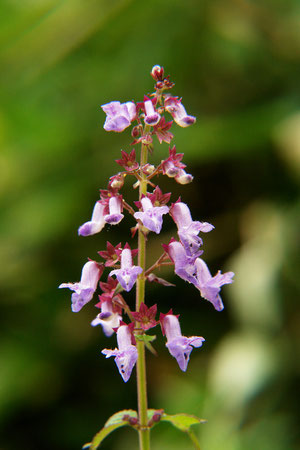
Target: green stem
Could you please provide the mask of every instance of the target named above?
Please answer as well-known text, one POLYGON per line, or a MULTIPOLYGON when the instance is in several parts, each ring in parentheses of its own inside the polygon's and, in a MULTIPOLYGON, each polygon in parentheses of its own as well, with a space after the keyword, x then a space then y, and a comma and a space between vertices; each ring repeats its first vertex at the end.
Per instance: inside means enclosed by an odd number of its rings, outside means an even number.
POLYGON ((195 434, 192 430, 189 430, 188 434, 194 445, 195 450, 201 450, 200 447, 200 445, 195 434))
MULTIPOLYGON (((147 398, 146 368, 145 353, 145 345, 143 341, 137 340, 138 359, 137 362, 137 386, 138 400, 139 432, 139 446, 140 450, 150 450, 150 430, 148 427, 148 418, 147 413, 148 409, 147 398)), ((140 228, 138 231, 138 265, 144 270, 138 277, 136 285, 136 311, 138 311, 142 302, 144 302, 145 296, 145 274, 146 252, 146 239, 144 234, 140 228)), ((141 178, 139 188, 139 200, 143 194, 146 195, 147 191, 147 176, 141 172, 141 178)), ((141 166, 147 163, 148 150, 146 145, 142 144, 140 162, 141 166)), ((144 132, 147 133, 149 127, 146 126, 144 132)))

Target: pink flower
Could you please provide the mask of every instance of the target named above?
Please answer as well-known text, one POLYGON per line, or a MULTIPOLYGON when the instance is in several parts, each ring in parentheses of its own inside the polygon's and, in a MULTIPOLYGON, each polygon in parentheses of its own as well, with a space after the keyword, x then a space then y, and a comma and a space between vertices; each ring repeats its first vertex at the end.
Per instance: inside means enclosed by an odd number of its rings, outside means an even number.
POLYGON ((160 116, 155 110, 152 101, 149 99, 145 101, 144 100, 145 118, 145 123, 148 125, 154 126, 155 125, 160 121, 160 116))
POLYGON ((164 104, 165 108, 172 116, 174 120, 178 125, 182 127, 186 127, 191 125, 196 122, 196 118, 193 116, 187 115, 186 111, 184 107, 181 102, 181 100, 176 97, 175 97, 170 96, 165 99, 165 103, 164 104))

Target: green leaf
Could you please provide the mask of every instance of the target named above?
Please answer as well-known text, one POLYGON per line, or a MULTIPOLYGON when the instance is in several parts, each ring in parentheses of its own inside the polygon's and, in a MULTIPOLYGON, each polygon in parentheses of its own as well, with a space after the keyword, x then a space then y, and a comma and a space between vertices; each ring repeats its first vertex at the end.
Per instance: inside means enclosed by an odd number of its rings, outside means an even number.
POLYGON ((180 430, 185 432, 189 432, 191 426, 196 424, 205 423, 206 421, 195 416, 181 413, 183 414, 179 414, 171 415, 163 414, 161 421, 164 421, 169 422, 174 426, 180 430))
POLYGON ((181 413, 183 414, 170 415, 164 414, 163 414, 161 418, 161 421, 165 421, 169 422, 174 426, 180 430, 187 433, 194 445, 195 450, 200 450, 200 446, 198 442, 197 438, 195 434, 190 428, 191 426, 196 424, 205 423, 206 421, 195 416, 181 413))
POLYGON ((85 444, 82 449, 96 450, 100 445, 102 441, 106 438, 106 436, 115 430, 124 426, 130 426, 134 427, 135 423, 137 420, 137 412, 133 410, 122 410, 110 417, 107 421, 104 426, 94 437, 91 443, 85 444))
POLYGON ((156 339, 156 335, 149 335, 145 334, 139 335, 140 334, 135 334, 135 338, 140 341, 143 341, 147 349, 152 353, 157 356, 157 352, 156 351, 150 343, 156 339))
POLYGON ((145 334, 141 335, 135 334, 135 338, 138 340, 145 342, 145 344, 149 342, 151 342, 155 340, 156 339, 156 335, 149 335, 145 334))

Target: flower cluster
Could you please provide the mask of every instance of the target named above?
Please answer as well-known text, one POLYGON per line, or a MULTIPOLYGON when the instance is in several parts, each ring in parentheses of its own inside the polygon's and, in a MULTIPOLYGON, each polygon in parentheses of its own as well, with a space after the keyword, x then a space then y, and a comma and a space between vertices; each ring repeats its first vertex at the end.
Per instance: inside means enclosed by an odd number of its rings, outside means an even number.
POLYGON ((177 230, 177 238, 172 238, 169 243, 162 243, 162 254, 152 266, 147 268, 145 264, 145 248, 132 249, 128 243, 114 245, 107 241, 106 249, 98 252, 102 262, 90 260, 83 266, 80 283, 63 283, 58 287, 72 290, 72 311, 77 312, 94 297, 99 286, 102 291, 95 306, 100 311, 92 322, 92 326, 101 325, 105 335, 110 336, 116 333, 118 348, 101 350, 107 358, 114 356, 117 367, 124 381, 128 381, 138 358, 137 339, 147 341, 147 331, 160 324, 163 334, 166 338, 166 346, 171 355, 176 359, 181 370, 186 371, 192 349, 202 346, 204 338, 199 336, 186 337, 182 335, 178 317, 170 310, 167 314, 161 313, 156 321, 157 305, 146 306, 146 300, 142 293, 144 289, 137 289, 137 301, 135 311, 125 300, 124 293, 131 291, 135 285, 153 281, 169 287, 169 282, 160 278, 155 274, 155 270, 164 264, 173 265, 175 274, 195 287, 203 298, 209 301, 218 312, 224 308, 220 294, 220 288, 225 284, 231 283, 234 274, 230 272, 222 274, 220 271, 213 277, 202 257, 203 235, 213 230, 214 226, 207 222, 193 220, 188 205, 179 198, 172 204, 171 193, 163 193, 154 181, 158 175, 164 175, 183 185, 192 182, 193 176, 186 172, 186 166, 182 161, 184 153, 177 153, 175 145, 170 145, 174 135, 169 131, 175 123, 181 127, 187 127, 195 123, 196 119, 187 113, 181 99, 168 93, 174 85, 164 74, 164 68, 155 65, 150 73, 156 82, 153 94, 144 96, 143 101, 121 103, 117 100, 101 106, 106 115, 104 127, 106 131, 122 132, 132 125, 133 146, 140 143, 142 147, 140 162, 136 158, 136 152, 134 148, 127 152, 122 149, 120 158, 115 161, 123 170, 109 177, 107 189, 100 191, 100 197, 94 207, 91 219, 79 227, 78 232, 79 236, 89 236, 101 232, 107 224, 116 225, 122 221, 126 214, 132 216, 136 224, 131 230, 132 238, 138 231, 139 239, 150 240, 151 233, 160 234, 165 216, 169 214, 177 230), (156 167, 148 163, 147 156, 153 152, 154 139, 169 144, 169 154, 156 167), (139 199, 132 205, 126 202, 121 192, 125 179, 133 178, 133 188, 139 187, 139 199), (105 282, 101 279, 105 271, 109 271, 105 282), (134 264, 134 257, 138 257, 138 261, 134 264))

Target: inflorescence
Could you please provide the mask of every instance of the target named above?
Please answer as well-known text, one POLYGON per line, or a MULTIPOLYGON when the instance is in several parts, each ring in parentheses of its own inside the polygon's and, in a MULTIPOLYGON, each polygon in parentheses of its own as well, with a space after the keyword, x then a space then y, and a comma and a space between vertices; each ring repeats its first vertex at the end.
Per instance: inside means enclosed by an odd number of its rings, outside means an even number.
POLYGON ((178 238, 162 245, 162 254, 150 268, 144 269, 133 262, 138 252, 127 243, 114 245, 107 241, 107 249, 98 252, 103 262, 89 260, 83 267, 80 281, 76 283, 62 283, 59 287, 72 289, 72 312, 79 312, 85 304, 92 300, 99 285, 102 292, 96 306, 100 311, 92 322, 92 326, 101 325, 106 336, 116 333, 118 348, 113 350, 105 349, 101 351, 107 358, 114 356, 117 367, 124 381, 128 381, 138 356, 135 340, 159 323, 167 341, 166 345, 171 355, 175 358, 181 370, 186 371, 192 347, 201 347, 205 338, 197 336, 187 337, 182 335, 178 318, 171 309, 167 314, 161 314, 156 321, 157 305, 147 307, 143 301, 137 311, 132 311, 123 296, 124 291, 131 291, 139 276, 151 282, 155 281, 165 286, 171 286, 169 282, 158 277, 154 272, 159 267, 167 264, 174 265, 175 274, 198 289, 201 297, 211 302, 217 312, 224 308, 220 294, 221 286, 232 282, 233 272, 221 273, 212 276, 205 262, 201 257, 203 241, 199 234, 210 232, 214 227, 210 223, 193 220, 188 205, 179 199, 171 204, 171 193, 163 193, 153 180, 159 175, 164 175, 183 185, 192 182, 193 176, 186 172, 186 166, 182 161, 184 153, 177 153, 175 145, 170 145, 174 136, 170 131, 175 123, 181 127, 187 127, 195 123, 196 119, 187 113, 181 99, 172 95, 168 92, 174 85, 169 78, 164 76, 164 68, 154 65, 151 74, 155 81, 154 93, 144 97, 142 102, 125 102, 114 101, 101 106, 106 115, 104 129, 108 131, 121 132, 132 125, 133 146, 140 143, 148 153, 152 153, 155 135, 159 143, 166 142, 169 146, 169 156, 156 166, 151 164, 137 161, 135 148, 129 152, 121 151, 121 158, 115 161, 124 169, 109 178, 107 189, 100 191, 100 198, 95 204, 91 219, 79 227, 78 234, 82 236, 89 236, 101 232, 107 224, 116 226, 123 220, 125 211, 135 219, 136 225, 131 230, 132 238, 138 230, 146 237, 151 233, 159 234, 162 228, 164 216, 169 214, 176 225, 178 238), (146 191, 133 205, 127 204, 121 193, 126 177, 134 177, 134 189, 144 182, 151 192, 146 191), (106 281, 101 280, 106 267, 110 271, 106 281))

